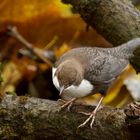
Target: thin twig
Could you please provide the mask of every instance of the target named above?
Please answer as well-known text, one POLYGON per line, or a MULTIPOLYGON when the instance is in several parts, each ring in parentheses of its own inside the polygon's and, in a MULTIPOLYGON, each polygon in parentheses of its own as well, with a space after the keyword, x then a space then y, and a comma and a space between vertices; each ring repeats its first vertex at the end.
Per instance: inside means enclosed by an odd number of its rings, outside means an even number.
POLYGON ((53 64, 50 60, 45 57, 43 53, 44 53, 44 50, 34 47, 34 45, 29 42, 24 38, 23 37, 19 32, 18 33, 17 27, 13 26, 12 28, 12 26, 8 26, 9 34, 9 35, 14 37, 15 38, 24 45, 25 45, 26 48, 30 50, 37 56, 51 67, 53 66, 53 64))
POLYGON ((55 44, 58 39, 58 36, 55 35, 53 39, 44 47, 44 50, 48 50, 49 49, 55 44))

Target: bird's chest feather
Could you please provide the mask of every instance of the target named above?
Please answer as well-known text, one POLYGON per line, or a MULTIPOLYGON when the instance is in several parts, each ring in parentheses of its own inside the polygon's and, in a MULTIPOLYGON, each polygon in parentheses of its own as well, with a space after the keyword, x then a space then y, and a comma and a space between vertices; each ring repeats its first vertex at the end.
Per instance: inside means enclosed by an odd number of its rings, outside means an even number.
POLYGON ((64 95, 64 99, 66 95, 67 96, 73 98, 79 98, 84 97, 88 95, 92 92, 93 88, 93 85, 88 81, 84 79, 83 79, 81 83, 79 83, 81 84, 77 86, 73 85, 72 85, 65 89, 64 93, 62 94, 65 94, 61 96, 63 97, 64 95))

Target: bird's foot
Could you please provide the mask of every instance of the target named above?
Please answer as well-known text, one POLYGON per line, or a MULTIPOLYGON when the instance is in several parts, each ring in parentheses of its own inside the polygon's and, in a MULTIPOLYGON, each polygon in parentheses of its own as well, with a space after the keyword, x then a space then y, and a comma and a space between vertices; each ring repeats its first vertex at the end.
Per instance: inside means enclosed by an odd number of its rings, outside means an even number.
POLYGON ((62 104, 66 103, 66 100, 60 99, 57 100, 60 104, 64 103, 62 104))
POLYGON ((72 99, 68 101, 64 101, 66 100, 59 99, 59 101, 63 102, 63 106, 62 104, 60 109, 61 110, 67 107, 67 108, 69 112, 73 104, 73 102, 77 99, 75 98, 72 99))
POLYGON ((83 123, 78 126, 78 128, 84 127, 91 119, 90 127, 92 128, 95 118, 96 114, 96 112, 94 111, 90 113, 80 112, 82 114, 89 116, 83 123))
POLYGON ((81 113, 85 115, 86 115, 90 116, 80 125, 79 124, 78 128, 84 127, 91 119, 90 127, 92 128, 95 118, 97 112, 101 104, 104 97, 105 96, 102 96, 99 101, 95 109, 90 113, 80 112, 81 113))

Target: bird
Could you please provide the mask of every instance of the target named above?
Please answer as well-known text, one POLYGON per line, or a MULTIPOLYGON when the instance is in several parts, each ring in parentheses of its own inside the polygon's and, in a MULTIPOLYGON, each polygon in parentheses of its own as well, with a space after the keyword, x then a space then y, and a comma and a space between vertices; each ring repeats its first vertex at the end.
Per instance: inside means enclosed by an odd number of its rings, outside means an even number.
POLYGON ((52 69, 52 77, 53 83, 58 90, 59 90, 59 94, 62 100, 65 100, 65 102, 62 106, 62 108, 66 106, 70 108, 75 101, 80 98, 85 97, 89 95, 93 95, 97 93, 101 93, 101 97, 97 105, 93 111, 88 113, 82 113, 89 116, 83 123, 78 126, 78 128, 83 127, 91 120, 90 125, 91 129, 92 128, 95 118, 97 112, 100 107, 105 96, 110 86, 115 82, 118 77, 127 67, 129 63, 129 59, 133 56, 133 53, 136 48, 140 47, 140 38, 134 38, 126 43, 116 47, 111 48, 89 47, 81 47, 72 49, 62 55, 55 63, 52 69))

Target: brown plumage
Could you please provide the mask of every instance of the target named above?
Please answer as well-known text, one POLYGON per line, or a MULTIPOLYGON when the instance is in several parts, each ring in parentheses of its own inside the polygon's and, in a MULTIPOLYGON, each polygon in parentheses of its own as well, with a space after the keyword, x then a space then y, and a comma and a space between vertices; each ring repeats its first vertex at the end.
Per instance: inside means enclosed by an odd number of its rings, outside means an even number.
POLYGON ((57 71, 56 72, 56 76, 57 76, 59 80, 60 86, 64 85, 65 87, 66 88, 73 84, 74 85, 79 85, 84 77, 83 76, 83 69, 81 65, 73 58, 70 59, 65 61, 61 63, 61 67, 58 67, 57 71), (76 66, 74 69, 73 66, 76 66))

